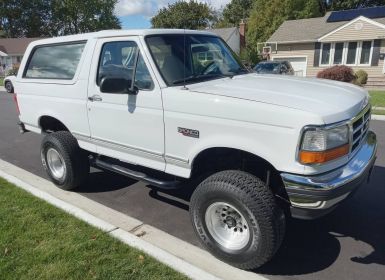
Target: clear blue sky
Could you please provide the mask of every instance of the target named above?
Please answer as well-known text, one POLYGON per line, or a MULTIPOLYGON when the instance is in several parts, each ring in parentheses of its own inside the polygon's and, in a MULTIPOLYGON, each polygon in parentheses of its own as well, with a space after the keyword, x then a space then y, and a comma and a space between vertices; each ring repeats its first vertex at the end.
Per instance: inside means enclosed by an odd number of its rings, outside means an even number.
POLYGON ((120 20, 122 24, 122 28, 125 29, 133 29, 150 28, 151 26, 150 18, 143 15, 134 15, 130 16, 125 16, 119 17, 120 20))

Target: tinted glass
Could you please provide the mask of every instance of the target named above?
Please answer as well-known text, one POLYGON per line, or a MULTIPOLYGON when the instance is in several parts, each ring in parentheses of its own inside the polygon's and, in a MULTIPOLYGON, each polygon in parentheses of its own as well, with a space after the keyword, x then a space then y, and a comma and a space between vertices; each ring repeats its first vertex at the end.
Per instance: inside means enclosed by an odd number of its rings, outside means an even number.
POLYGON ((123 78, 131 84, 137 54, 139 55, 138 60, 135 78, 135 85, 140 89, 148 90, 153 88, 153 83, 149 72, 140 53, 136 42, 126 41, 124 42, 113 42, 105 43, 103 46, 100 58, 97 82, 98 86, 101 80, 105 77, 123 78))
POLYGON ((135 80, 135 85, 138 89, 145 90, 149 90, 153 89, 154 85, 151 76, 141 54, 139 54, 138 62, 136 71, 135 80))
POLYGON ((84 41, 81 43, 68 44, 62 45, 42 46, 35 49, 29 62, 24 77, 29 78, 52 79, 72 79, 75 74, 85 45, 84 41))
POLYGON ((223 41, 217 37, 204 35, 180 34, 174 35, 164 35, 150 36, 146 38, 147 43, 153 58, 166 83, 171 86, 186 83, 194 83, 212 79, 220 78, 226 76, 232 76, 248 72, 242 65, 223 41))
POLYGON ((334 64, 342 64, 343 54, 344 47, 344 43, 336 43, 335 45, 334 60, 334 64))
POLYGON ((369 64, 370 60, 371 47, 372 43, 371 41, 364 41, 362 44, 362 48, 360 60, 360 64, 369 64))
POLYGON ((358 42, 349 42, 348 44, 348 48, 347 59, 346 64, 355 64, 356 62, 357 43, 358 42))
POLYGON ((263 73, 267 74, 270 73, 274 73, 279 72, 281 64, 282 63, 277 63, 271 62, 273 63, 261 63, 257 64, 254 70, 258 73, 263 73))
POLYGON ((330 43, 325 43, 327 44, 323 44, 321 56, 321 64, 329 64, 330 59, 330 55, 331 45, 330 43))

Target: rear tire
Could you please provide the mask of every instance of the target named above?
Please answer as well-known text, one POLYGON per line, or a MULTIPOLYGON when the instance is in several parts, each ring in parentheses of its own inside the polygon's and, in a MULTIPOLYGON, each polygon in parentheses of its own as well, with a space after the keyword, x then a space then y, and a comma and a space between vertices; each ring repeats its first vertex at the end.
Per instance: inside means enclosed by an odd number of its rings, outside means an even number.
POLYGON ((285 231, 285 216, 283 211, 278 205, 271 190, 258 178, 248 173, 241 171, 223 171, 210 176, 199 185, 192 196, 190 206, 190 213, 194 229, 201 243, 214 255, 218 258, 236 267, 243 269, 254 269, 260 267, 272 258, 282 243, 285 231))
POLYGON ((87 153, 79 147, 76 139, 72 135, 72 134, 66 131, 61 131, 46 135, 43 140, 41 146, 41 157, 42 163, 48 175, 55 184, 60 188, 66 190, 72 190, 78 187, 86 181, 90 170, 90 165, 87 153))
POLYGON ((7 92, 9 93, 13 93, 14 91, 13 86, 11 82, 7 81, 8 82, 5 82, 4 86, 7 92))

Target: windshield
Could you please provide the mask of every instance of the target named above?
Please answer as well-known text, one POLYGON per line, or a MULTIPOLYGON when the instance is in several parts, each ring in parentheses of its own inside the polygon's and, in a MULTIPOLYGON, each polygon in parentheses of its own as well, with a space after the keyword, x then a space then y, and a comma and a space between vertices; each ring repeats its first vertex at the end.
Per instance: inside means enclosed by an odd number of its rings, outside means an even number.
POLYGON ((206 35, 178 34, 170 35, 158 35, 146 37, 146 41, 150 50, 152 56, 159 70, 167 84, 171 86, 187 83, 196 83, 202 81, 224 77, 230 77, 248 72, 225 43, 218 37, 206 35))
POLYGON ((270 73, 277 72, 279 69, 280 63, 260 63, 255 67, 255 71, 258 73, 270 73))

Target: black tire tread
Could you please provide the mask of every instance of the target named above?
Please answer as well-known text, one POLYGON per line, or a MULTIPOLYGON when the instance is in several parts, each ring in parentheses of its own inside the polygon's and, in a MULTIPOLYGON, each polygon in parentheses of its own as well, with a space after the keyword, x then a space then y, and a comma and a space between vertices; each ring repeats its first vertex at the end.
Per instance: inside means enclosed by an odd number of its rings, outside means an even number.
MULTIPOLYGON (((234 170, 225 170, 217 173, 209 177, 199 185, 193 194, 191 201, 191 207, 193 208, 197 205, 199 197, 204 197, 207 191, 224 191, 231 192, 256 216, 262 237, 261 248, 257 257, 246 262, 240 263, 234 262, 229 264, 242 269, 254 269, 261 266, 271 259, 279 248, 283 240, 285 232, 285 222, 283 210, 277 204, 271 190, 267 187, 263 181, 251 174, 242 171, 234 170)), ((207 247, 204 241, 200 239, 203 245, 207 247)), ((217 250, 215 254, 221 254, 217 250)))
POLYGON ((90 168, 89 160, 86 152, 80 148, 75 137, 71 133, 67 131, 58 131, 45 136, 42 142, 41 148, 44 149, 44 146, 48 143, 52 144, 60 149, 62 157, 66 163, 67 171, 67 177, 63 183, 58 183, 50 174, 48 170, 47 172, 48 174, 59 187, 66 190, 72 190, 78 187, 82 184, 87 180, 90 168))
POLYGON ((12 83, 9 81, 8 81, 4 83, 4 86, 7 92, 9 93, 13 93, 14 91, 14 89, 12 83), (8 92, 7 85, 8 84, 12 85, 11 86, 11 90, 9 91, 8 92))

